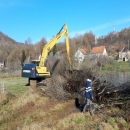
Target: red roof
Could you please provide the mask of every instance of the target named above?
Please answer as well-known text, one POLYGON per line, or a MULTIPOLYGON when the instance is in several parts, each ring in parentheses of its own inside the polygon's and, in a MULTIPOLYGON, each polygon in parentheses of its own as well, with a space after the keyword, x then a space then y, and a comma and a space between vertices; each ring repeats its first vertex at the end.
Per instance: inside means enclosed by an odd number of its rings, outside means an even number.
POLYGON ((105 46, 99 46, 101 47, 96 47, 92 48, 92 49, 90 53, 92 54, 103 53, 103 52, 105 48, 105 46))
POLYGON ((87 54, 86 50, 80 48, 79 50, 85 55, 87 54))

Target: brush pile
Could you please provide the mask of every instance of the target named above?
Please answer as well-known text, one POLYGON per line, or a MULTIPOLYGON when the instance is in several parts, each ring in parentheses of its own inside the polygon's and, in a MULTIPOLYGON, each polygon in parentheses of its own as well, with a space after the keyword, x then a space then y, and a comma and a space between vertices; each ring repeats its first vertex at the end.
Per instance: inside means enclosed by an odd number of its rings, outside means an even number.
POLYGON ((95 97, 94 101, 93 101, 98 107, 103 106, 103 108, 107 107, 108 105, 110 108, 114 107, 118 107, 122 111, 120 114, 120 116, 124 117, 127 121, 129 121, 130 109, 130 82, 128 82, 124 83, 119 86, 116 86, 110 82, 103 80, 105 81, 100 81, 99 78, 102 75, 89 71, 91 70, 87 70, 81 71, 70 71, 63 74, 65 75, 60 75, 54 76, 46 80, 46 87, 40 89, 41 92, 42 90, 42 95, 60 100, 65 100, 78 98, 81 104, 82 102, 83 104, 84 100, 85 81, 90 75, 93 77, 92 89, 93 87, 93 94, 95 97))

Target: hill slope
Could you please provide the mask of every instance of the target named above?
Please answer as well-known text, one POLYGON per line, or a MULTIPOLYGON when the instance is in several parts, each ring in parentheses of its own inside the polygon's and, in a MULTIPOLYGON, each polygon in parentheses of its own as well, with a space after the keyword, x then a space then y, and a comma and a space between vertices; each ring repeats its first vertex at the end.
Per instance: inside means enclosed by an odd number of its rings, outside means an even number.
POLYGON ((11 38, 1 32, 0 33, 0 44, 5 44, 3 45, 12 44, 18 44, 18 42, 17 42, 11 38))

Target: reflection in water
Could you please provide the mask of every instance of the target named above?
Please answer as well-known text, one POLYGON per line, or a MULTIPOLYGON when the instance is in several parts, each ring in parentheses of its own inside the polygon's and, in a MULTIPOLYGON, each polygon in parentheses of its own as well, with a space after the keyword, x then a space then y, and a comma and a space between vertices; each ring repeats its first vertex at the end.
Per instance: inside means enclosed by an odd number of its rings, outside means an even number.
POLYGON ((114 86, 120 86, 122 84, 130 81, 130 72, 110 72, 109 74, 107 73, 102 76, 104 77, 100 77, 100 80, 103 81, 105 80, 112 83, 114 86))

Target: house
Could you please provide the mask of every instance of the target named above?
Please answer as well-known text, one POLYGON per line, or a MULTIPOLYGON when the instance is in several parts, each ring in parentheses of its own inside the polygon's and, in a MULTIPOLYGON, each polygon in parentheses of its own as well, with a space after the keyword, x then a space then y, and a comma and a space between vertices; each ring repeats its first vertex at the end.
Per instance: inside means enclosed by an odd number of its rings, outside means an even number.
POLYGON ((0 71, 3 67, 4 68, 5 65, 3 61, 1 64, 0 62, 0 71))
POLYGON ((129 58, 130 60, 130 50, 126 47, 124 47, 119 53, 119 57, 118 61, 128 61, 129 58))
POLYGON ((98 47, 93 47, 90 53, 90 58, 102 56, 108 56, 105 46, 100 46, 98 47))
POLYGON ((75 56, 77 58, 78 62, 82 62, 87 54, 87 51, 84 49, 80 48, 76 51, 75 56))

